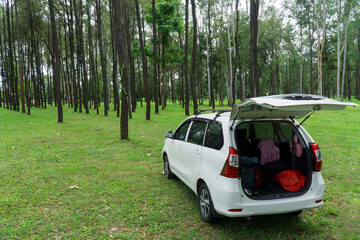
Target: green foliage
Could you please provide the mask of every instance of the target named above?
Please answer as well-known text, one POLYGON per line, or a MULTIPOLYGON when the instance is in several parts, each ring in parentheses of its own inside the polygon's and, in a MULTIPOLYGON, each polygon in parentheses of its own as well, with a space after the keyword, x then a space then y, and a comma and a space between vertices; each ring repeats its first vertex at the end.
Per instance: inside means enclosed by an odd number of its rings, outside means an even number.
POLYGON ((360 190, 358 186, 360 159, 357 152, 360 135, 358 124, 359 108, 348 108, 343 111, 325 111, 313 114, 303 125, 320 146, 323 156, 323 167, 322 174, 326 184, 323 207, 304 211, 298 218, 285 215, 263 216, 255 216, 249 220, 245 218, 222 218, 218 223, 211 225, 203 222, 199 216, 196 195, 184 184, 178 180, 167 180, 161 172, 163 168, 162 164, 161 153, 166 131, 175 129, 185 117, 181 106, 168 103, 166 112, 154 115, 151 121, 144 121, 145 108, 138 108, 130 123, 129 132, 130 140, 119 141, 119 120, 114 112, 110 112, 108 117, 96 115, 93 109, 89 115, 74 113, 72 109, 64 108, 64 124, 55 123, 57 108, 33 109, 31 116, 0 108, 0 239, 111 239, 295 239, 357 239, 359 235, 360 190))
MULTIPOLYGON (((156 2, 155 6, 156 16, 156 20, 157 30, 160 36, 161 42, 169 45, 172 39, 171 34, 180 32, 183 30, 183 26, 182 22, 183 20, 183 16, 180 10, 182 4, 180 0, 160 0, 156 2)), ((147 14, 145 15, 145 19, 150 25, 153 21, 152 8, 151 4, 149 4, 146 10, 147 14)))

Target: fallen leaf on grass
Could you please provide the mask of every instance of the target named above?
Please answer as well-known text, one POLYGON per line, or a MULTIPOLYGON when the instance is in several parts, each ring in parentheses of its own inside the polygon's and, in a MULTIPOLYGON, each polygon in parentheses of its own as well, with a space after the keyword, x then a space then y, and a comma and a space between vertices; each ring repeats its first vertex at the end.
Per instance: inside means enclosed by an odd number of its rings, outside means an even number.
POLYGON ((151 153, 147 153, 146 156, 150 157, 151 155, 151 153))
POLYGON ((73 185, 68 187, 70 189, 78 189, 78 186, 77 185, 73 185))
POLYGON ((110 229, 110 233, 116 231, 120 230, 118 229, 120 228, 114 227, 110 229))
POLYGON ((164 170, 159 173, 164 174, 164 170))

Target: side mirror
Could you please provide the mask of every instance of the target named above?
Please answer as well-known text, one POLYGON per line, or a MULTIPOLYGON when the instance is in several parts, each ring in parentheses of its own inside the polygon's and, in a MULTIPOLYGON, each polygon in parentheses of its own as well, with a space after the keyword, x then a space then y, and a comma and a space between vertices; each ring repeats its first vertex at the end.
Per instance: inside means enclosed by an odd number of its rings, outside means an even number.
POLYGON ((166 134, 166 138, 173 138, 173 132, 172 131, 168 131, 166 134))

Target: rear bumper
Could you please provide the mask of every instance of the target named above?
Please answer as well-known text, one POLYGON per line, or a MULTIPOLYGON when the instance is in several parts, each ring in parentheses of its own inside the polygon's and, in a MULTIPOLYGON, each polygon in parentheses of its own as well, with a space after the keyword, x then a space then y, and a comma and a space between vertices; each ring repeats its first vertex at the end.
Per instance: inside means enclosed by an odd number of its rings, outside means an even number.
POLYGON ((215 183, 211 186, 210 190, 215 209, 219 214, 230 217, 243 217, 257 215, 263 215, 276 214, 299 211, 299 210, 315 208, 320 206, 324 203, 322 201, 325 186, 322 178, 321 173, 313 173, 312 179, 312 183, 308 191, 300 196, 267 200, 259 200, 249 199, 243 191, 240 185, 240 181, 237 179, 232 179, 220 176, 215 183), (228 211, 232 209, 234 211, 228 211))

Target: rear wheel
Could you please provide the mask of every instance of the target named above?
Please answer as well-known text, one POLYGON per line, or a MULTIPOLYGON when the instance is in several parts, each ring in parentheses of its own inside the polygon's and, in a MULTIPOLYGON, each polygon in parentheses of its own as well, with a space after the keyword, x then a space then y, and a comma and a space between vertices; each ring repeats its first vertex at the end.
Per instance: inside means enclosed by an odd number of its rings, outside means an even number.
POLYGON ((167 155, 165 154, 163 158, 164 166, 164 174, 168 179, 172 179, 174 176, 172 172, 171 171, 167 155))
POLYGON ((211 197, 210 192, 206 184, 204 183, 202 183, 199 188, 198 193, 199 208, 201 217, 204 221, 209 222, 214 222, 215 220, 215 212, 211 197))

